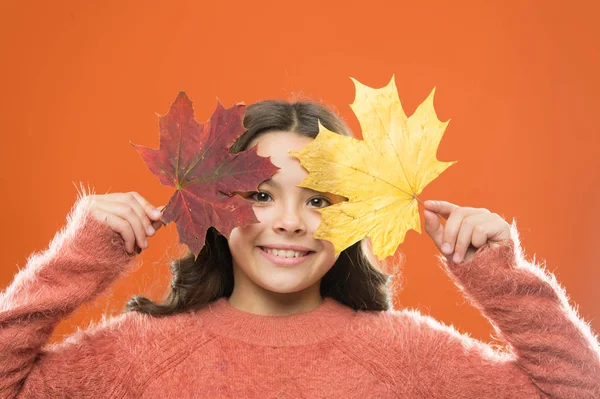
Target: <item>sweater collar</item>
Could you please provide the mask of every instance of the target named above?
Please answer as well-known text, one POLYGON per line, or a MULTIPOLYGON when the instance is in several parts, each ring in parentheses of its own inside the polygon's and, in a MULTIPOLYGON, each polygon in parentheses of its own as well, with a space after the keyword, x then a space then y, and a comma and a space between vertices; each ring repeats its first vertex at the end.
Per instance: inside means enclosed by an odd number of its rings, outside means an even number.
POLYGON ((311 344, 332 337, 345 330, 348 324, 357 313, 354 309, 343 304, 330 297, 325 297, 323 302, 316 308, 310 311, 286 316, 267 316, 254 314, 239 310, 228 303, 228 297, 222 297, 217 300, 205 306, 201 311, 206 327, 217 335, 239 340, 258 345, 281 346, 290 346, 311 344))

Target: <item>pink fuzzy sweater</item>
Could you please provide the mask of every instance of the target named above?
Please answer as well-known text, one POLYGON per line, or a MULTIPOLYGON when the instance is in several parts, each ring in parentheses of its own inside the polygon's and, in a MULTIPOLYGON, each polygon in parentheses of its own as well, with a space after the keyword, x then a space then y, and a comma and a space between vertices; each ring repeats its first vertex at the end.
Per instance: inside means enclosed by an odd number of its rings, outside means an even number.
POLYGON ((190 313, 157 318, 133 312, 107 319, 86 330, 80 330, 59 344, 45 344, 58 323, 80 305, 98 296, 117 278, 131 269, 135 256, 126 254, 122 237, 90 216, 85 196, 80 196, 69 214, 65 228, 56 234, 46 251, 32 254, 9 286, 0 295, 0 397, 43 398, 47 397, 90 398, 511 398, 600 398, 600 353, 597 337, 569 304, 565 293, 552 274, 534 263, 524 261, 514 220, 511 239, 502 246, 483 245, 472 260, 457 265, 438 255, 439 263, 468 299, 489 319, 505 346, 500 348, 474 339, 415 310, 356 311, 328 297, 315 311, 289 316, 263 316, 242 312, 230 306, 225 297, 190 313))

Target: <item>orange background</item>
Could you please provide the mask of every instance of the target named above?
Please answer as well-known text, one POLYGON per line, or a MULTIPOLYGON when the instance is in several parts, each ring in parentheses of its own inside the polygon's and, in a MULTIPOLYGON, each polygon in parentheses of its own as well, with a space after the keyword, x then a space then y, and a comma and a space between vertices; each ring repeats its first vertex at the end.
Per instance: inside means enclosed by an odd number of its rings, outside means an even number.
MULTIPOLYGON (((600 224, 600 177, 598 113, 600 106, 600 29, 595 17, 600 11, 597 1, 569 9, 559 1, 465 2, 438 1, 307 1, 298 2, 260 1, 192 2, 108 1, 4 1, 0 7, 0 58, 2 156, 0 160, 2 187, 1 206, 3 217, 0 288, 5 289, 31 252, 43 250, 61 227, 77 195, 73 182, 89 183, 98 193, 137 191, 156 206, 165 204, 172 193, 151 174, 129 142, 158 148, 158 114, 164 114, 181 89, 193 99, 198 121, 205 121, 214 109, 217 97, 227 106, 240 101, 307 96, 335 107, 356 132, 359 126, 348 105, 355 98, 351 76, 372 87, 383 87, 394 73, 402 102, 409 114, 437 86, 435 104, 440 120, 452 119, 438 150, 439 161, 459 160, 426 188, 419 198, 447 200, 462 206, 484 207, 510 220, 516 218, 527 258, 546 261, 595 332, 600 331, 599 288, 596 233, 600 224)), ((436 264, 437 250, 426 233, 409 232, 401 248, 407 257, 404 272, 404 288, 396 299, 404 306, 417 308, 480 339, 489 340, 492 329, 486 320, 468 304, 436 264)), ((138 271, 117 281, 109 293, 81 308, 57 327, 53 342, 107 313, 116 314, 131 295, 144 294, 158 300, 171 279, 167 261, 178 238, 172 224, 150 239, 150 248, 140 255, 145 262, 138 271)))

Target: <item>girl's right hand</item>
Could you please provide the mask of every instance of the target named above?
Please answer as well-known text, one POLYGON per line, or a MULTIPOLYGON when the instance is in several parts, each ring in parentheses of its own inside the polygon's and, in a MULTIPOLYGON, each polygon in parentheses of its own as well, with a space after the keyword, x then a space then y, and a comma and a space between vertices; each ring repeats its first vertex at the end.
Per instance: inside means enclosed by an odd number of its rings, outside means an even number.
POLYGON ((108 226, 114 231, 119 233, 123 238, 125 242, 125 249, 131 255, 134 251, 140 253, 142 248, 148 248, 147 236, 153 236, 158 229, 164 224, 161 220, 162 213, 161 209, 165 207, 156 208, 140 195, 136 192, 129 192, 127 193, 115 193, 100 195, 90 195, 91 199, 90 212, 95 219, 108 226))

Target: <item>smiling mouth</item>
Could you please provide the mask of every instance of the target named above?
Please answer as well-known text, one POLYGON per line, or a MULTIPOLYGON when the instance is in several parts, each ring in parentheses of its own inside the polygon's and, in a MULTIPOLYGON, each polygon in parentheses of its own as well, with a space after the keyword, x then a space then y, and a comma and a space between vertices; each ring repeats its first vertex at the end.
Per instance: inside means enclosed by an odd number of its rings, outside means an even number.
POLYGON ((303 258, 315 252, 313 251, 303 251, 283 250, 279 250, 261 247, 259 247, 262 251, 272 255, 283 259, 288 258, 303 258))

